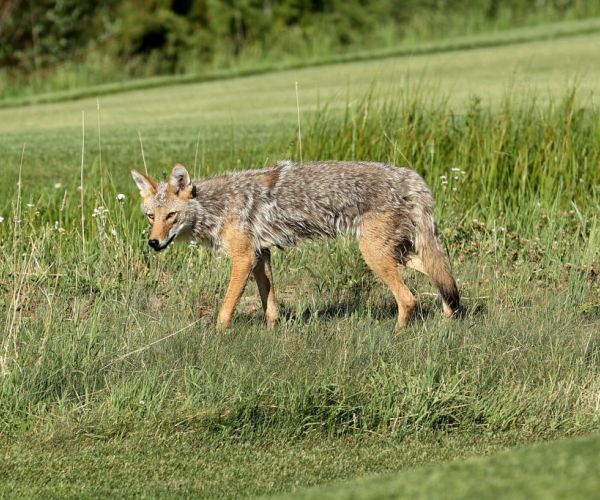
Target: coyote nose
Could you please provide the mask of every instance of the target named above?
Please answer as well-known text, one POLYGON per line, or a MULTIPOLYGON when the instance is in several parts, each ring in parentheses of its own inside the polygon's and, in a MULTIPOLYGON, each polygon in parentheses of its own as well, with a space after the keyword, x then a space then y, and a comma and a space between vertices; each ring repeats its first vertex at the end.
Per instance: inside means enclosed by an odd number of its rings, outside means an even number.
POLYGON ((159 245, 159 240, 155 239, 152 239, 148 241, 148 243, 154 250, 158 249, 159 245))

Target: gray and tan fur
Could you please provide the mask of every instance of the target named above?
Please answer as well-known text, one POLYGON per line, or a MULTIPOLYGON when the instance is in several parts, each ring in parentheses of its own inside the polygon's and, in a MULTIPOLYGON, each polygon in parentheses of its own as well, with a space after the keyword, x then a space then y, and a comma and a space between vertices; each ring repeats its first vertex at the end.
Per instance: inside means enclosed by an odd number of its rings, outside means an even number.
POLYGON ((249 277, 253 274, 257 282, 268 325, 273 326, 279 317, 270 264, 270 247, 288 248, 307 238, 330 237, 351 233, 358 237, 360 249, 368 265, 391 289, 398 304, 398 322, 400 326, 407 324, 417 300, 402 281, 399 265, 410 267, 428 275, 440 292, 446 316, 451 317, 459 308, 459 294, 446 257, 438 242, 433 214, 434 202, 432 194, 422 177, 413 170, 380 163, 328 161, 299 164, 284 160, 270 168, 246 171, 199 180, 191 180, 187 171, 182 165, 175 165, 168 183, 155 181, 133 170, 132 174, 143 198, 143 210, 152 225, 149 243, 156 251, 163 250, 176 238, 185 237, 225 251, 232 260, 231 280, 217 320, 221 327, 228 326, 249 277))

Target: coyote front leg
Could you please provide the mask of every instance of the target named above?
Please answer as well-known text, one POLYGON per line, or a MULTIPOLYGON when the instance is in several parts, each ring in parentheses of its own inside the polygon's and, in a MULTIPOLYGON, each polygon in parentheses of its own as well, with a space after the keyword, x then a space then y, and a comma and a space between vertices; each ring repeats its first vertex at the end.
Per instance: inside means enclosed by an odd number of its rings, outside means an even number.
POLYGON ((222 236, 224 246, 232 261, 232 267, 230 280, 223 304, 218 315, 217 325, 221 330, 229 327, 234 312, 244 290, 250 275, 257 263, 257 255, 248 236, 238 231, 230 229, 225 229, 222 236))
POLYGON ((270 251, 267 249, 263 249, 253 272, 259 291, 268 328, 274 327, 279 318, 278 304, 275 297, 272 273, 270 261, 270 251))

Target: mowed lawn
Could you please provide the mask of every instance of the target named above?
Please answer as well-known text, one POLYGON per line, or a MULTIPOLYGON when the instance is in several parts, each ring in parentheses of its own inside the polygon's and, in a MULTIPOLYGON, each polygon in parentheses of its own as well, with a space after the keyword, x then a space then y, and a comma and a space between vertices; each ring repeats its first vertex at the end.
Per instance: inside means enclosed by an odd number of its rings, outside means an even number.
POLYGON ((591 437, 547 443, 498 453, 488 457, 454 461, 441 465, 421 467, 398 474, 380 475, 327 487, 314 488, 280 498, 309 499, 383 499, 402 498, 489 499, 508 498, 512 499, 551 498, 587 499, 598 498, 600 468, 600 436, 596 435, 591 437))
POLYGON ((569 441, 487 458, 440 464, 532 442, 590 434, 599 430, 600 364, 600 201, 598 91, 600 33, 512 45, 330 65, 213 82, 175 85, 78 100, 0 110, 0 328, 5 332, 0 345, 0 496, 242 496, 286 493, 336 480, 337 484, 300 494, 310 496, 429 495, 452 490, 458 496, 477 496, 489 481, 493 494, 564 495, 572 488, 581 495, 600 487, 590 455, 596 453, 598 440, 569 441), (274 251, 274 276, 283 319, 275 331, 265 330, 255 283, 249 283, 230 332, 221 336, 212 326, 230 274, 226 257, 184 244, 159 255, 149 252, 131 167, 162 178, 179 161, 201 176, 270 164, 281 158, 299 158, 297 83, 304 159, 361 158, 411 165, 424 175, 436 194, 439 227, 462 292, 465 315, 449 323, 442 318, 439 300, 426 278, 408 272, 407 283, 420 300, 415 320, 405 331, 394 331, 396 308, 390 293, 371 274, 353 241, 314 242, 286 252, 274 251), (339 483, 359 476, 398 472, 348 485, 339 483), (527 475, 540 479, 527 486, 527 475))
POLYGON ((426 498, 510 499, 553 498, 588 499, 597 498, 600 470, 600 435, 500 450, 495 445, 479 446, 459 440, 449 440, 436 443, 425 440, 420 444, 377 440, 288 443, 266 442, 256 445, 220 446, 216 443, 199 443, 191 439, 164 441, 95 442, 88 440, 73 447, 69 440, 57 447, 36 443, 7 446, 0 456, 0 482, 5 497, 151 497, 188 498, 192 496, 231 498, 260 495, 267 491, 278 492, 273 498, 314 499, 403 499, 426 498), (302 485, 322 483, 338 479, 331 483, 306 489, 302 485), (470 453, 491 454, 484 457, 463 458, 470 453), (433 465, 420 465, 434 460, 444 462, 433 465), (396 469, 405 469, 402 473, 391 472, 396 469))
MULTIPOLYGON (((246 125, 258 128, 267 124, 294 123, 297 117, 295 83, 298 82, 300 109, 304 113, 314 110, 319 103, 341 108, 349 101, 361 99, 375 86, 378 96, 396 95, 407 88, 424 88, 449 99, 459 109, 475 95, 487 103, 498 104, 508 93, 524 100, 535 95, 542 100, 563 95, 568 86, 577 86, 582 97, 591 99, 600 86, 600 68, 597 63, 600 32, 551 40, 539 41, 507 46, 445 52, 437 54, 398 57, 367 62, 344 63, 213 82, 169 86, 100 97, 102 128, 122 127, 126 128, 189 127, 193 129, 216 125, 246 125)), ((90 127, 96 118, 97 107, 96 97, 76 101, 0 110, 0 133, 9 134, 81 128, 81 110, 86 112, 90 127)))

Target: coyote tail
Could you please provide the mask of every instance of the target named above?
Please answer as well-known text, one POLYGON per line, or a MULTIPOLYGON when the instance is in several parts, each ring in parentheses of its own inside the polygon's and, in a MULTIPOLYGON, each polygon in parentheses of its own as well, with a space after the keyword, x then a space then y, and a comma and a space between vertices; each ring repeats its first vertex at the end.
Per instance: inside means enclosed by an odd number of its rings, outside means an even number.
POLYGON ((435 223, 431 213, 424 213, 417 219, 415 245, 416 251, 423 265, 425 271, 441 294, 445 305, 444 309, 448 316, 455 314, 459 310, 460 304, 459 292, 453 276, 450 270, 449 263, 444 251, 441 248, 437 237, 435 223))

